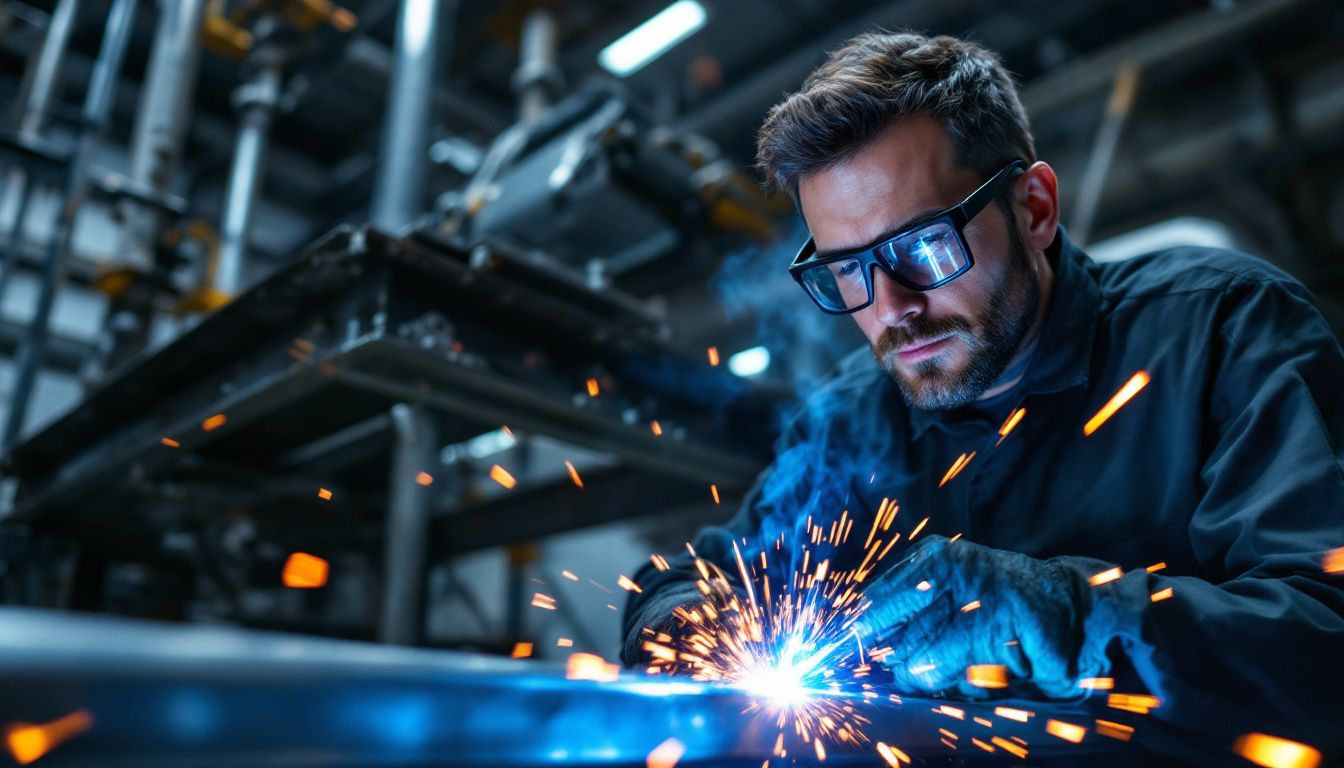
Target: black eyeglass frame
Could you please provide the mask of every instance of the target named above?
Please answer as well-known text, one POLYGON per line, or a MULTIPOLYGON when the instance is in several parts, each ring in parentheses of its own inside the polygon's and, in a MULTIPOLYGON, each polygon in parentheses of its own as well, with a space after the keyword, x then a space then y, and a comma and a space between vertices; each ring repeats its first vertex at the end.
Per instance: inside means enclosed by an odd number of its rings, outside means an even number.
POLYGON ((883 269, 884 273, 903 286, 915 291, 928 291, 942 286, 968 271, 974 265, 974 257, 962 229, 997 196, 1005 183, 1019 172, 1026 172, 1026 163, 1018 158, 1008 164, 958 204, 925 217, 869 245, 815 259, 816 247, 814 239, 810 236, 800 249, 789 267, 790 275, 824 313, 839 315, 850 314, 870 306, 874 300, 871 271, 875 266, 883 269), (966 263, 960 268, 929 285, 918 285, 897 274, 896 269, 882 254, 883 247, 937 222, 946 222, 952 228, 966 257, 966 263), (803 273, 811 269, 850 259, 858 260, 866 276, 867 300, 859 306, 838 310, 829 309, 821 303, 803 281, 803 273))

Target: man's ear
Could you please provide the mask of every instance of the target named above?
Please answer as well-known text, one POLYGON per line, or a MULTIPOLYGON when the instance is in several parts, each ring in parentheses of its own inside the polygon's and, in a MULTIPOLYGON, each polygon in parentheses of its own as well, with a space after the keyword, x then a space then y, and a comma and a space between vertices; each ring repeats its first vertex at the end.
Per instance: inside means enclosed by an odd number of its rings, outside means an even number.
POLYGON ((1032 250, 1043 250, 1054 241, 1059 220, 1059 212, 1056 175, 1051 167, 1043 161, 1036 161, 1016 180, 1014 192, 1014 209, 1018 219, 1018 226, 1026 242, 1026 246, 1032 250))

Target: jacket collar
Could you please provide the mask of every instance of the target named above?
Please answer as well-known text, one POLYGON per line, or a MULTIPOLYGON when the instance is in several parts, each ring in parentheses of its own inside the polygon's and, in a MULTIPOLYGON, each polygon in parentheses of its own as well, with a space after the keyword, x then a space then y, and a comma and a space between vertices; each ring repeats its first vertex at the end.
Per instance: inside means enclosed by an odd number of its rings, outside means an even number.
MULTIPOLYGON (((1019 390, 1019 400, 1028 395, 1055 392, 1087 384, 1096 326, 1100 311, 1100 290, 1090 268, 1091 258, 1068 238, 1061 225, 1054 241, 1046 250, 1046 256, 1054 272, 1054 283, 1049 306, 1039 340, 1019 390)), ((973 411, 972 406, 948 412, 931 411, 909 408, 911 426, 915 437, 920 437, 932 424, 965 420, 973 411)))

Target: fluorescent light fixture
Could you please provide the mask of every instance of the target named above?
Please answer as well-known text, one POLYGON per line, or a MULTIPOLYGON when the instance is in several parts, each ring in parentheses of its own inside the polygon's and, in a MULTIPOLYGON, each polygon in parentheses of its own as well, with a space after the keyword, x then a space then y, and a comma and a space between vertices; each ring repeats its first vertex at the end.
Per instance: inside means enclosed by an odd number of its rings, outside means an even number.
POLYGON ((697 0, 679 0, 610 44, 599 53, 598 59, 601 66, 618 77, 625 77, 637 71, 703 27, 707 19, 706 8, 697 0))
POLYGON ((756 346, 736 353, 729 357, 727 364, 731 372, 740 377, 751 377, 761 374, 769 367, 771 360, 770 352, 763 346, 756 346))

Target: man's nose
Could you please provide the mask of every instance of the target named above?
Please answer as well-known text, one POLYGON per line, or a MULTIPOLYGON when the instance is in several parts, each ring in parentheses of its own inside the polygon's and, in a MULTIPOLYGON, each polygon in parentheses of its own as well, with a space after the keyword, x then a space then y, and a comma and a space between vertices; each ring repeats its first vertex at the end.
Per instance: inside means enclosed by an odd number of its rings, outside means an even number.
POLYGON ((874 268, 873 273, 874 308, 876 319, 884 325, 894 327, 924 312, 926 304, 926 298, 923 293, 906 288, 892 279, 880 268, 874 268))

